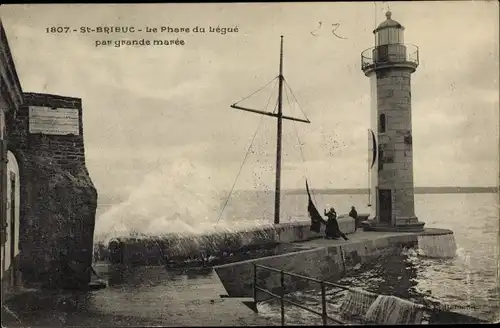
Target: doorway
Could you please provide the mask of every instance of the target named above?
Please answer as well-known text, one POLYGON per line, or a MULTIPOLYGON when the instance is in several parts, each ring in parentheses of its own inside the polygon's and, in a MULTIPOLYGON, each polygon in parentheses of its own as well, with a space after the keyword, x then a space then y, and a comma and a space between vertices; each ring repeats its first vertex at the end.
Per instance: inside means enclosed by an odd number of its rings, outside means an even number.
POLYGON ((16 254, 16 240, 17 242, 16 233, 16 210, 17 212, 16 203, 16 175, 14 172, 10 172, 10 183, 11 187, 10 192, 10 249, 11 276, 12 282, 12 286, 15 286, 17 281, 16 276, 16 272, 17 270, 15 258, 16 254))
POLYGON ((379 200, 379 222, 384 224, 391 225, 392 221, 392 191, 389 189, 380 189, 378 190, 379 194, 378 196, 379 200))

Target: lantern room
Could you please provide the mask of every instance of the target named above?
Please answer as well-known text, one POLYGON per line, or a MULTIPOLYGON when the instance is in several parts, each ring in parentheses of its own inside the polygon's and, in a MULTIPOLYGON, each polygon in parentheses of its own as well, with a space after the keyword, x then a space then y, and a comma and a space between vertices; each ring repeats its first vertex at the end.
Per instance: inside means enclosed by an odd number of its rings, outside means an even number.
POLYGON ((404 43, 404 32, 405 28, 398 22, 392 19, 392 14, 389 10, 386 14, 386 20, 379 25, 373 32, 375 37, 375 46, 362 52, 362 68, 368 75, 370 70, 391 65, 408 67, 414 71, 418 64, 418 47, 404 43))
POLYGON ((373 32, 375 35, 375 46, 379 46, 393 44, 404 44, 404 27, 400 23, 396 21, 391 18, 392 13, 389 10, 386 14, 387 19, 378 26, 373 32))

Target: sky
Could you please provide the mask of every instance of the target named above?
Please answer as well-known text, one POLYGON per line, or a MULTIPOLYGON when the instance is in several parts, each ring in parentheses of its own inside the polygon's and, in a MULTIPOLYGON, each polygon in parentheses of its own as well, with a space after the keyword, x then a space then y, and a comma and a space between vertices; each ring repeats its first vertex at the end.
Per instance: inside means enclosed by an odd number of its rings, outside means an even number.
MULTIPOLYGON (((272 189, 274 185, 276 119, 233 109, 229 106, 261 88, 278 75, 280 34, 284 36, 284 76, 298 102, 284 102, 283 114, 304 118, 303 111, 312 124, 284 122, 282 187, 302 189, 305 175, 314 188, 367 188, 368 130, 370 122, 370 82, 360 69, 360 52, 374 45, 373 28, 385 19, 385 12, 390 8, 393 18, 405 26, 405 42, 420 47, 420 65, 412 77, 412 107, 414 158, 414 180, 416 186, 492 186, 498 184, 499 78, 499 32, 498 1, 415 2, 282 3, 170 4, 103 5, 98 4, 2 5, 0 11, 23 90, 78 97, 83 99, 85 149, 88 169, 100 194, 123 195, 143 186, 146 180, 160 185, 169 181, 181 171, 186 183, 213 183, 213 188, 228 190, 232 187, 255 131, 259 129, 235 189, 272 189), (67 26, 71 28, 106 26, 133 26, 138 29, 166 26, 183 28, 206 27, 206 33, 133 33, 103 34, 74 32, 56 34, 45 31, 52 26, 67 26), (184 39, 182 46, 96 47, 96 41, 146 39, 171 40, 184 39), (209 27, 238 28, 238 32, 227 33, 207 32, 209 27), (337 24, 336 36, 332 32, 332 24, 337 24)), ((276 102, 277 90, 272 83, 256 95, 241 102, 243 106, 272 111, 276 102), (266 108, 270 94, 274 97, 266 108)))

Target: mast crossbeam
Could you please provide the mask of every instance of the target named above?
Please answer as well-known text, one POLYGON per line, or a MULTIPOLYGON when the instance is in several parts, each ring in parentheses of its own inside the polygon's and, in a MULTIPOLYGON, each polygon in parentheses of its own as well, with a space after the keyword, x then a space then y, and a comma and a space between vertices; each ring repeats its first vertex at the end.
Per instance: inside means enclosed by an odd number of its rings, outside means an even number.
MULTIPOLYGON (((231 105, 231 108, 242 110, 259 114, 274 117, 279 117, 277 113, 271 113, 269 112, 252 109, 247 108, 239 106, 235 105, 231 105)), ((284 119, 306 123, 311 123, 309 120, 301 119, 293 117, 282 115, 281 114, 281 118, 284 119)))

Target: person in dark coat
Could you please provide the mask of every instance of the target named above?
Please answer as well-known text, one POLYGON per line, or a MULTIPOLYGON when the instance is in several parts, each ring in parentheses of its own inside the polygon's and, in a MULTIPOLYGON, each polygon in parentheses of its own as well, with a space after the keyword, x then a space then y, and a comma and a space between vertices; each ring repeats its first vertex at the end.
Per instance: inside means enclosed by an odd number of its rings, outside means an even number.
POLYGON ((349 216, 355 219, 356 220, 358 215, 356 210, 354 206, 352 206, 351 209, 350 213, 349 211, 349 216))
POLYGON ((338 223, 337 218, 337 214, 334 208, 332 206, 328 212, 327 212, 325 208, 325 214, 328 218, 326 225, 325 234, 328 239, 333 238, 333 239, 337 239, 341 236, 344 240, 348 240, 344 233, 341 232, 338 223))

